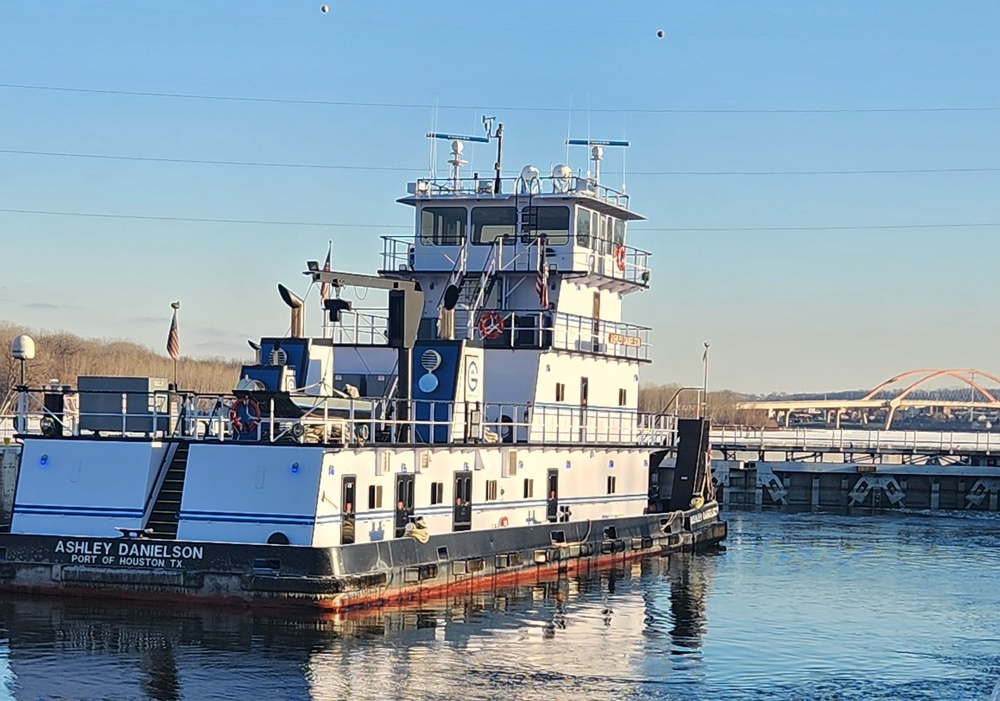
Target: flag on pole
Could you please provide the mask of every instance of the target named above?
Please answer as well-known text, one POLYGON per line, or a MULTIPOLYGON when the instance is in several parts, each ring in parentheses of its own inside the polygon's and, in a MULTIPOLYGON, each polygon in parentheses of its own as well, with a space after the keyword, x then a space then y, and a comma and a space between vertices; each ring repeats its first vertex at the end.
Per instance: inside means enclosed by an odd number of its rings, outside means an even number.
POLYGON ((549 272, 545 249, 545 237, 540 236, 537 240, 537 251, 538 259, 536 280, 535 285, 536 293, 538 294, 540 306, 542 310, 547 310, 549 305, 549 294, 548 276, 549 272))
MULTIPOLYGON (((325 272, 330 272, 331 268, 332 240, 328 244, 328 251, 322 271, 325 272)), ((330 285, 326 282, 322 282, 320 289, 320 301, 322 306, 328 296, 330 285)))
POLYGON ((166 346, 167 351, 170 358, 176 361, 180 355, 179 338, 177 317, 177 313, 180 306, 180 302, 173 302, 171 305, 173 309, 172 319, 168 335, 166 346))

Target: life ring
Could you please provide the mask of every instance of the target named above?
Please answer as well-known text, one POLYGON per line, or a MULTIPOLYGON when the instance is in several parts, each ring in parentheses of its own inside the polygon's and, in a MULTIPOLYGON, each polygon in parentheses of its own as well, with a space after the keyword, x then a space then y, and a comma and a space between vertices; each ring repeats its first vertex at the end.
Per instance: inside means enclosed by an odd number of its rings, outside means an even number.
POLYGON ((499 519, 498 523, 498 527, 507 527, 509 523, 508 518, 505 516, 499 519))
POLYGON ((624 245, 618 245, 614 251, 614 260, 618 270, 624 272, 626 265, 626 249, 624 245))
POLYGON ((229 413, 230 421, 235 431, 246 434, 255 431, 260 422, 261 416, 261 410, 258 402, 253 397, 241 397, 236 400, 230 408, 229 413))
POLYGON ((483 314, 480 318, 478 324, 478 329, 481 337, 487 340, 493 340, 499 337, 503 333, 505 326, 502 315, 496 311, 490 311, 483 314))

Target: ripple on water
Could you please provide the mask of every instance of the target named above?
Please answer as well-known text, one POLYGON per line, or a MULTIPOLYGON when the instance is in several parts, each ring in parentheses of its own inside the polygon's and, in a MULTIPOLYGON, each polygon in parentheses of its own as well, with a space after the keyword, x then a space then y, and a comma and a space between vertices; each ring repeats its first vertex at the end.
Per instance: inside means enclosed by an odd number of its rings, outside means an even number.
POLYGON ((15 699, 352 699, 488 699, 546 701, 590 699, 713 699, 795 701, 810 699, 848 701, 989 699, 1000 676, 1000 524, 998 518, 916 514, 875 517, 730 513, 731 535, 724 554, 673 557, 589 579, 561 581, 492 595, 436 603, 418 611, 379 610, 332 621, 284 621, 193 610, 100 606, 34 601, 0 601, 0 680, 15 699))

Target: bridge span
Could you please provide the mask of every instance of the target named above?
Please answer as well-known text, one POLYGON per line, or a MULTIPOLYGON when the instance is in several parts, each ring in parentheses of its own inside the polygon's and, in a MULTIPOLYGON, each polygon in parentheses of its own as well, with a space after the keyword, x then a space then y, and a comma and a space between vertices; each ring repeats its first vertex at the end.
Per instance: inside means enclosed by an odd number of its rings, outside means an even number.
POLYGON ((766 412, 768 416, 787 428, 793 424, 793 417, 821 417, 827 425, 839 429, 845 418, 858 421, 863 427, 878 422, 888 431, 902 410, 925 410, 933 414, 950 416, 960 411, 969 411, 970 415, 983 414, 993 417, 1000 416, 1000 399, 983 386, 985 380, 1000 387, 1000 377, 977 369, 915 369, 897 375, 883 382, 859 398, 843 398, 783 399, 740 402, 738 409, 766 412), (927 393, 921 395, 918 391, 929 383, 948 378, 957 380, 968 387, 968 399, 946 398, 927 393))

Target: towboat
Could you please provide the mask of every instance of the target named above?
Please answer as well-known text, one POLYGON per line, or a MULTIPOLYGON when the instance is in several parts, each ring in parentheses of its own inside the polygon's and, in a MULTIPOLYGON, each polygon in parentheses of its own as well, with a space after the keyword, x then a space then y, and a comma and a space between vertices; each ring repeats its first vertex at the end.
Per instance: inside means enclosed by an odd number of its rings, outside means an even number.
MULTIPOLYGON (((190 393, 156 377, 80 376, 76 386, 18 387, 0 462, 3 500, 0 528, 0 589, 34 593, 227 603, 259 608, 297 606, 335 611, 534 582, 556 574, 588 573, 642 558, 709 547, 727 535, 711 483, 707 420, 638 412, 639 370, 650 361, 650 327, 622 321, 622 299, 650 287, 649 254, 628 243, 628 224, 644 218, 630 208, 629 196, 599 182, 604 147, 627 146, 624 142, 573 141, 590 149, 594 169, 583 176, 560 164, 547 176, 526 165, 515 179, 500 177, 502 126, 489 119, 483 136, 427 135, 450 141, 449 177, 419 179, 399 201, 416 212, 413 236, 383 238, 382 265, 375 275, 341 272, 308 260, 304 273, 318 294, 322 323, 318 335, 306 335, 306 298, 279 284, 279 293, 290 309, 290 334, 261 338, 227 395, 190 393), (462 174, 467 141, 497 143, 496 173, 490 178, 462 174)), ((15 359, 30 360, 30 338, 15 342, 15 359)))

